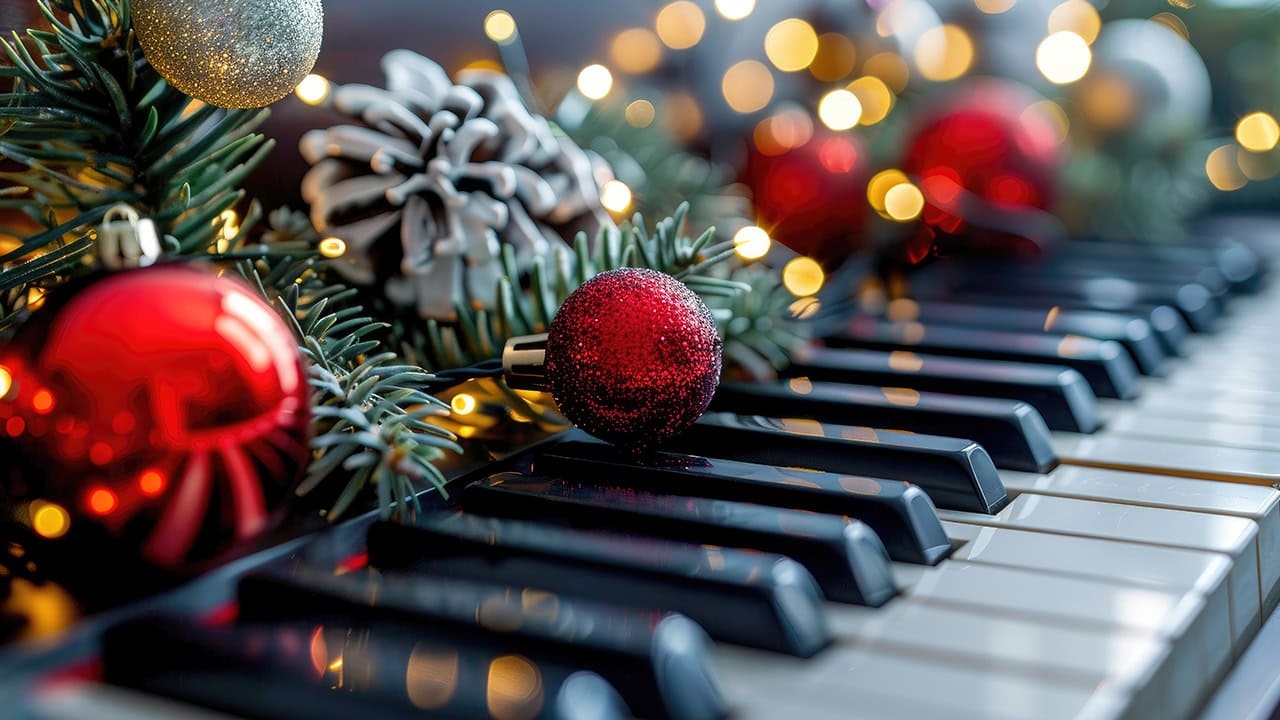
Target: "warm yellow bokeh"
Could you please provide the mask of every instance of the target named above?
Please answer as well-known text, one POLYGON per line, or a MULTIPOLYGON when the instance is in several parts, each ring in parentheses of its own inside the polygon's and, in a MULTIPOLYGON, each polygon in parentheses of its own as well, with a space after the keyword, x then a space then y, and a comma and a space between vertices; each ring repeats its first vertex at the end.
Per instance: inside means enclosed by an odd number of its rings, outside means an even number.
POLYGON ((1055 84, 1069 84, 1081 79, 1088 72, 1092 59, 1091 51, 1084 37, 1070 31, 1060 31, 1050 35, 1041 42, 1037 48, 1036 57, 1037 68, 1046 79, 1055 84))
POLYGON ((765 230, 757 226, 745 226, 736 233, 733 239, 736 253, 744 260, 753 261, 764 257, 768 252, 771 246, 771 239, 765 230))
POLYGON ((580 93, 591 100, 600 100, 607 96, 613 87, 613 78, 611 72, 601 64, 593 64, 581 69, 577 79, 577 87, 580 93))
POLYGON ((657 16, 655 27, 659 37, 666 46, 677 50, 691 48, 701 40, 706 28, 706 17, 696 3, 685 0, 679 0, 664 6, 657 16))
POLYGON ((975 49, 973 41, 967 31, 956 25, 947 24, 932 28, 923 33, 915 49, 914 57, 917 68, 926 79, 937 82, 943 82, 957 79, 969 71, 975 59, 975 49))
POLYGON ((809 66, 810 73, 818 80, 825 82, 834 82, 844 79, 853 72, 856 66, 857 52, 854 43, 845 35, 838 33, 825 33, 818 38, 818 52, 809 66))
POLYGON ((1215 188, 1221 191, 1233 191, 1244 187, 1248 181, 1247 177, 1241 172, 1237 156, 1238 149, 1233 145, 1228 144, 1216 148, 1208 155, 1205 165, 1206 175, 1215 188))
POLYGON ((819 45, 818 37, 812 26, 806 21, 796 18, 789 18, 776 24, 767 32, 764 42, 765 54, 773 65, 784 72, 793 72, 805 69, 817 56, 819 45))
POLYGON ((618 33, 610 44, 610 59, 621 71, 633 74, 640 74, 652 71, 661 63, 663 51, 661 42, 655 33, 645 28, 631 28, 618 33))
POLYGON ((652 124, 656 116, 656 109, 651 101, 644 99, 637 99, 628 104, 624 112, 624 116, 628 123, 634 127, 641 128, 647 127, 652 124))
POLYGON ((511 14, 503 10, 495 10, 487 15, 484 22, 484 31, 487 37, 494 42, 501 44, 508 44, 515 40, 518 31, 516 22, 511 14))
POLYGON ((1099 14, 1093 5, 1086 0, 1067 0, 1052 11, 1048 19, 1047 30, 1049 34, 1061 32, 1072 32, 1082 37, 1087 44, 1092 44, 1100 31, 1102 22, 1099 14))
POLYGON ((1253 112, 1242 117, 1235 128, 1235 137, 1242 147, 1252 152, 1265 152, 1274 149, 1280 141, 1280 125, 1273 116, 1265 112, 1253 112))
POLYGON ((801 256, 793 259, 786 264, 783 269, 783 282, 788 291, 796 297, 805 297, 813 295, 820 291, 825 281, 825 275, 820 265, 812 258, 801 256))
POLYGON ((725 100, 732 109, 740 113, 749 113, 758 111, 766 107, 772 99, 774 88, 774 81, 771 71, 762 63, 752 60, 743 60, 730 67, 725 73, 722 82, 722 92, 725 100))
POLYGON ((877 124, 887 116, 895 103, 895 96, 882 79, 872 75, 866 75, 850 83, 847 89, 855 95, 861 104, 862 113, 859 123, 868 126, 877 124))

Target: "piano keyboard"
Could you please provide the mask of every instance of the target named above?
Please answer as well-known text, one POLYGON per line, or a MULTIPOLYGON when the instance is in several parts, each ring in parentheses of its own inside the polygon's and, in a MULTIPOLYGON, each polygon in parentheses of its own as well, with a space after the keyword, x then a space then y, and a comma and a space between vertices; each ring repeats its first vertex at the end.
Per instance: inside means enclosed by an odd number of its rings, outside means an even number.
POLYGON ((96 655, 99 669, 53 683, 46 672, 24 695, 24 718, 258 718, 780 718, 1264 718, 1276 707, 1280 583, 1280 350, 1272 331, 1280 287, 1263 283, 1264 264, 1237 245, 1151 249, 1132 246, 1070 246, 1060 257, 1011 272, 941 273, 924 284, 916 301, 844 321, 776 383, 725 384, 708 414, 654 463, 643 466, 575 429, 462 478, 412 526, 361 518, 245 559, 173 594, 115 612, 49 653, 20 648, 0 657, 0 667, 49 668, 96 655))

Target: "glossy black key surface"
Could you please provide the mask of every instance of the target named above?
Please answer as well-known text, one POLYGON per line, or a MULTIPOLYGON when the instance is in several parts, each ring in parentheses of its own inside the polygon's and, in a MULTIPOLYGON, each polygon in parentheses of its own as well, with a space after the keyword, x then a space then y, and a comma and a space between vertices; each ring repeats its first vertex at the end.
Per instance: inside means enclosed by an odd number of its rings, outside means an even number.
POLYGON ((892 323, 868 317, 858 317, 850 321, 843 332, 825 340, 828 346, 886 351, 905 350, 927 354, 1036 363, 1071 367, 1082 374, 1099 397, 1129 399, 1137 396, 1137 371, 1127 353, 1118 343, 1074 336, 1005 332, 912 323, 892 323))
POLYGON ((1211 267, 1218 270, 1236 291, 1250 292, 1257 289, 1266 273, 1266 267, 1255 251, 1236 241, 1216 238, 1208 238, 1189 244, 1100 241, 1067 243, 1056 250, 1063 257, 1150 264, 1157 267, 1169 266, 1193 269, 1211 267))
POLYGON ((828 600, 878 607, 897 594, 886 550, 877 535, 864 523, 836 516, 729 501, 656 493, 625 486, 607 485, 608 475, 587 483, 507 471, 473 483, 464 490, 464 507, 478 513, 571 522, 574 526, 618 530, 690 542, 751 549, 787 556, 803 564, 817 581, 828 600))
POLYGON ((843 515, 863 521, 877 533, 892 559, 903 562, 934 565, 948 554, 952 548, 930 499, 917 485, 890 480, 662 452, 642 465, 615 448, 576 429, 565 434, 566 439, 540 452, 535 467, 544 472, 587 482, 606 479, 609 484, 621 484, 649 491, 749 502, 820 513, 843 515))
POLYGON ((922 355, 908 351, 874 351, 811 347, 798 352, 784 373, 792 378, 908 388, 954 394, 1019 400, 1034 406, 1050 429, 1086 433, 1094 432, 1101 424, 1097 409, 1096 397, 1086 381, 1077 371, 1067 367, 922 355))
POLYGON ((831 642, 819 588, 809 572, 794 560, 777 555, 671 541, 577 530, 532 522, 459 513, 427 515, 411 526, 380 521, 370 528, 368 542, 370 562, 381 569, 410 568, 416 572, 488 582, 527 586, 605 603, 687 615, 716 639, 806 657, 815 653, 831 642))
POLYGON ((775 383, 726 383, 719 386, 710 410, 777 417, 808 418, 830 423, 863 425, 884 429, 973 440, 984 448, 999 468, 1046 474, 1056 466, 1057 459, 1050 444, 1049 430, 1035 408, 1020 401, 934 393, 899 387, 879 387, 794 379, 775 383))
POLYGON ((1138 316, 1097 311, 1079 310, 1014 308, 980 304, 940 303, 929 302, 916 304, 909 318, 891 318, 895 320, 915 320, 929 324, 975 327, 1005 331, 1077 335, 1102 340, 1113 340, 1124 346, 1140 371, 1145 374, 1157 373, 1168 356, 1148 321, 1138 316))
POLYGON ((251 574, 240 581, 240 621, 264 623, 287 621, 300 617, 345 623, 390 621, 412 626, 415 637, 443 646, 464 646, 499 654, 516 653, 542 667, 593 671, 611 683, 631 709, 643 717, 710 720, 724 716, 729 711, 713 677, 708 636, 696 623, 676 613, 659 618, 648 613, 601 606, 526 587, 497 586, 437 577, 422 577, 407 573, 379 573, 363 568, 338 575, 305 566, 289 567, 281 565, 251 574))
POLYGON ((919 485, 939 508, 995 514, 1009 501, 996 468, 987 452, 978 444, 968 440, 824 423, 809 419, 782 419, 709 412, 686 432, 670 441, 664 448, 676 452, 697 453, 743 461, 898 479, 919 485))
POLYGON ((198 627, 171 620, 148 619, 114 627, 104 635, 102 650, 103 675, 107 682, 245 717, 266 720, 406 720, 425 717, 451 719, 522 717, 550 720, 622 719, 631 715, 614 689, 598 675, 582 671, 567 673, 514 654, 490 654, 462 646, 435 643, 418 638, 411 628, 392 625, 330 626, 299 623, 198 627))

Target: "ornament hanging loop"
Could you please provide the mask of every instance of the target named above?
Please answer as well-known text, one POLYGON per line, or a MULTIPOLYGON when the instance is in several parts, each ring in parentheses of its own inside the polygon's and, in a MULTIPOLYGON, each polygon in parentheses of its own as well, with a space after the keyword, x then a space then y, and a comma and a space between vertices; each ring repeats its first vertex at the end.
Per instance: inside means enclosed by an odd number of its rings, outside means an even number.
POLYGON ((141 217, 137 211, 129 205, 121 203, 110 208, 105 215, 102 223, 98 229, 98 241, 100 264, 108 270, 120 270, 151 266, 161 255, 161 245, 158 232, 152 220, 141 217))

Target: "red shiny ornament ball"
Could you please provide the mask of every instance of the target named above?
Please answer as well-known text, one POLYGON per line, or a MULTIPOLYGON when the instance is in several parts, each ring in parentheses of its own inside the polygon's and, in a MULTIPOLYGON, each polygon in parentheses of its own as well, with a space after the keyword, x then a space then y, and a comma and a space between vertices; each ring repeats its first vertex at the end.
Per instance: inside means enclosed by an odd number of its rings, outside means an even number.
POLYGON ((170 265, 108 276, 71 293, 55 294, 0 352, 0 367, 12 383, 0 396, 0 424, 6 457, 17 459, 6 480, 10 503, 27 502, 34 533, 49 540, 82 537, 85 530, 120 541, 120 546, 153 566, 176 568, 209 559, 268 527, 288 498, 309 458, 310 406, 306 372, 290 328, 250 287, 236 279, 187 266, 170 265), (37 510, 52 504, 63 509, 66 525, 39 522, 37 510))
POLYGON ((699 297, 684 285, 668 275, 648 269, 626 268, 598 274, 570 295, 560 307, 549 328, 546 353, 546 373, 551 392, 563 415, 587 432, 633 453, 643 454, 690 427, 706 409, 719 383, 722 347, 711 313, 699 297))
POLYGON ((910 137, 902 169, 918 182, 927 202, 921 217, 926 225, 950 234, 981 233, 994 216, 1024 208, 1049 209, 1054 201, 1056 178, 1060 164, 1058 137, 1051 119, 1036 106, 1034 95, 1015 86, 993 81, 974 86, 958 99, 945 103, 926 117, 910 137))
POLYGON ((801 254, 811 257, 830 269, 837 267, 851 255, 863 249, 860 239, 870 211, 865 197, 869 163, 863 148, 855 137, 818 130, 801 146, 788 148, 767 140, 753 143, 748 156, 744 178, 751 190, 759 224, 768 231, 772 238, 801 254))

